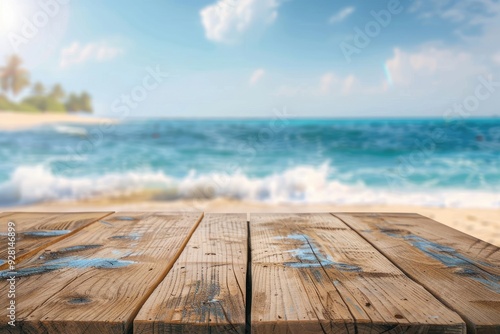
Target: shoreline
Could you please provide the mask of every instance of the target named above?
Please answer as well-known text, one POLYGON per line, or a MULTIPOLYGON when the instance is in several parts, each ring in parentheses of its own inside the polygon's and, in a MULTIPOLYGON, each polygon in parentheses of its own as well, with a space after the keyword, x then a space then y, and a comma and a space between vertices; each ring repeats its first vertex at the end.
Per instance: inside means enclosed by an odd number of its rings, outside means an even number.
POLYGON ((130 198, 105 198, 80 201, 51 202, 0 208, 0 212, 17 212, 21 211, 32 212, 68 212, 91 211, 162 211, 167 212, 194 211, 234 213, 277 212, 283 213, 312 212, 400 212, 417 213, 470 235, 500 247, 500 210, 496 209, 439 207, 403 205, 355 205, 268 203, 261 202, 243 201, 220 198, 209 200, 186 200, 164 201, 152 200, 142 196, 130 198))
POLYGON ((88 117, 80 115, 63 113, 51 113, 51 112, 35 114, 18 112, 0 111, 0 131, 15 131, 24 130, 43 125, 64 123, 79 124, 100 124, 104 123, 111 124, 115 124, 119 121, 111 119, 96 117, 89 115, 88 117))

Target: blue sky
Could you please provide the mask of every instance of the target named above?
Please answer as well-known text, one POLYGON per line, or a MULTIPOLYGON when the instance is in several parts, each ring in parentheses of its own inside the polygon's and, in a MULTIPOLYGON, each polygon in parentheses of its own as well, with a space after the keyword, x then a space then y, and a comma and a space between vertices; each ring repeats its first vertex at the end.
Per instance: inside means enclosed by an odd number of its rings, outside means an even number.
POLYGON ((484 81, 500 82, 500 2, 491 0, 432 1, 412 0, 371 1, 241 0, 140 1, 58 0, 0 0, 0 58, 16 52, 23 57, 33 80, 51 84, 59 82, 70 91, 87 90, 93 95, 96 114, 124 117, 117 109, 127 106, 126 117, 273 117, 277 110, 286 110, 289 115, 300 117, 445 117, 457 104, 472 103, 469 111, 460 113, 461 117, 500 115, 500 87, 494 86, 488 97, 474 100, 477 86, 484 81), (153 88, 145 90, 143 82, 153 68, 169 74, 153 88), (133 107, 124 102, 123 95, 132 97, 133 107), (346 49, 357 51, 346 57, 346 49), (374 12, 385 19, 376 21, 374 12))

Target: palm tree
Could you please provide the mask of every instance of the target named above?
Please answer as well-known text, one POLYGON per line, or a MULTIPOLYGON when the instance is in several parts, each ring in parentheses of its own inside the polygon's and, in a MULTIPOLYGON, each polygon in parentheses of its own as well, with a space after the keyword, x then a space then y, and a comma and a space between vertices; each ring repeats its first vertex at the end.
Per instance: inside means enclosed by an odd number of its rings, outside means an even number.
POLYGON ((40 97, 44 95, 45 93, 45 87, 42 83, 38 82, 34 84, 32 92, 34 96, 38 96, 40 97))
POLYGON ((58 101, 60 101, 65 98, 65 93, 61 85, 59 84, 55 84, 57 85, 54 85, 50 94, 50 97, 58 101))
POLYGON ((66 103, 65 102, 65 107, 67 111, 73 112, 80 111, 79 103, 79 99, 77 95, 73 93, 70 93, 70 94, 66 103))
POLYGON ((22 62, 21 58, 16 55, 14 55, 7 59, 7 66, 0 68, 0 75, 1 87, 7 94, 10 90, 14 96, 17 96, 25 87, 29 85, 29 75, 26 69, 22 68, 21 67, 22 62))
POLYGON ((3 92, 8 93, 9 87, 9 81, 4 69, 5 68, 0 68, 0 86, 3 92))
POLYGON ((83 92, 80 96, 79 100, 80 104, 80 110, 88 113, 92 113, 93 110, 92 105, 91 97, 87 92, 83 92))

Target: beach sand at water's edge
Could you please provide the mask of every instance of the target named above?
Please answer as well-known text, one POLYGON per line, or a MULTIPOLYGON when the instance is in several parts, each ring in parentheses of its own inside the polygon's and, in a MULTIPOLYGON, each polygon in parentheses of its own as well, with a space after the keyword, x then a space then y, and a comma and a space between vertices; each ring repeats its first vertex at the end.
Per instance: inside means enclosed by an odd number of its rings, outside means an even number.
POLYGON ((113 199, 72 202, 43 203, 34 205, 0 208, 0 212, 13 211, 54 212, 100 211, 172 211, 198 211, 228 213, 235 212, 278 212, 282 213, 289 212, 406 212, 417 213, 500 247, 500 209, 454 208, 446 208, 415 206, 391 205, 338 205, 316 204, 276 204, 220 199, 197 201, 180 200, 176 201, 151 201, 143 198, 134 200, 113 199))
POLYGON ((42 125, 51 124, 69 123, 76 124, 111 124, 118 122, 115 120, 95 117, 91 116, 84 116, 62 113, 49 113, 51 112, 37 114, 14 112, 0 111, 0 131, 9 131, 22 130, 31 128, 42 125))

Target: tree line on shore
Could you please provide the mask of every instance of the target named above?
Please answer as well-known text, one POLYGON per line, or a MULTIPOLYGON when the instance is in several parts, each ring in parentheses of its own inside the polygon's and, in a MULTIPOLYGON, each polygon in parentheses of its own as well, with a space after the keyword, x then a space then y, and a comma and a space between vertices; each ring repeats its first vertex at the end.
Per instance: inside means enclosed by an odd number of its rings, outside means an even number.
POLYGON ((42 82, 31 83, 28 71, 22 67, 22 61, 20 57, 14 55, 8 58, 6 65, 0 67, 0 110, 31 112, 83 112, 92 113, 93 111, 91 96, 86 91, 79 94, 73 93, 66 94, 63 88, 60 84, 56 84, 48 90, 42 82), (18 102, 13 101, 19 94, 31 86, 31 92, 18 102), (8 99, 10 95, 13 99, 8 99))

